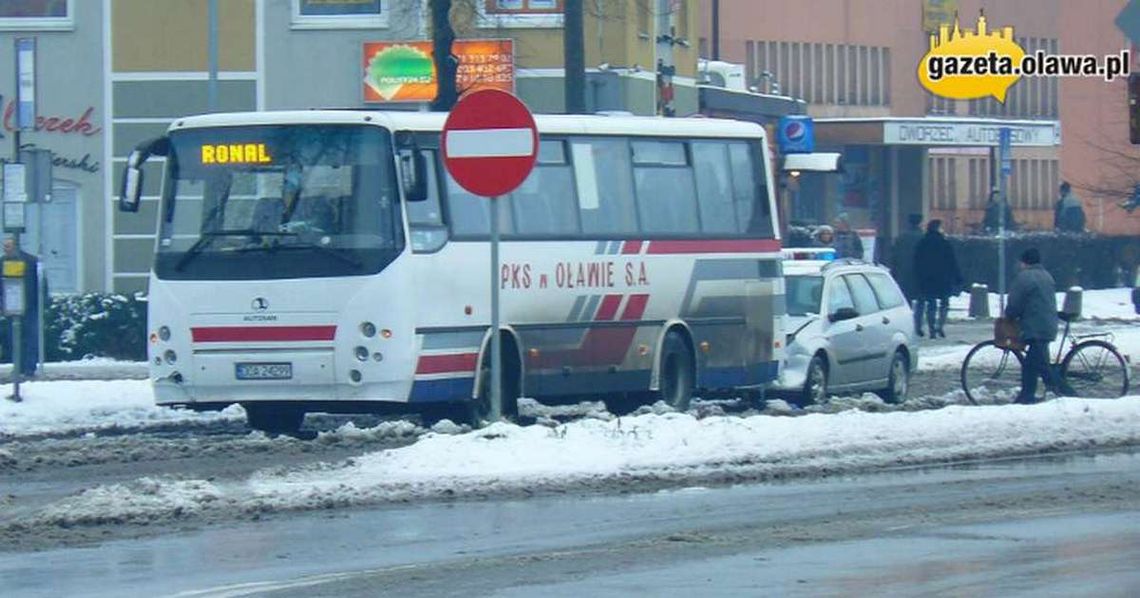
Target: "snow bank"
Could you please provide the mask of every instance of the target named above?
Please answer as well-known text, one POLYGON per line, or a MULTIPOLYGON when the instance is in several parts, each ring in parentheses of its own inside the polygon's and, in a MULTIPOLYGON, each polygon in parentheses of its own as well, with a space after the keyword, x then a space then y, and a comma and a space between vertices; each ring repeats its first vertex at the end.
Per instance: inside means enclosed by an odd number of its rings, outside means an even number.
MULTIPOLYGON (((51 433, 56 434, 78 431, 94 431, 110 428, 134 428, 174 422, 244 418, 244 411, 238 406, 216 413, 199 413, 156 406, 149 380, 124 380, 104 381, 86 380, 82 381, 34 381, 21 384, 22 403, 0 399, 0 436, 15 436, 51 433)), ((12 394, 12 384, 0 385, 0 396, 6 397, 12 394)))
POLYGON ((236 482, 148 479, 92 489, 41 509, 24 523, 65 525, 112 521, 141 521, 186 517, 209 509, 253 513, 282 510, 312 509, 416 499, 518 494, 547 490, 615 489, 632 482, 684 483, 739 480, 858 471, 884 467, 1030 454, 1068 449, 1129 445, 1140 442, 1140 396, 1110 401, 1063 399, 1032 406, 950 407, 933 411, 877 413, 855 411, 788 417, 769 416, 696 418, 687 414, 649 414, 611 420, 585 419, 554 427, 501 424, 458 435, 429 433, 410 446, 366 454, 345 462, 285 470, 273 468, 236 482))

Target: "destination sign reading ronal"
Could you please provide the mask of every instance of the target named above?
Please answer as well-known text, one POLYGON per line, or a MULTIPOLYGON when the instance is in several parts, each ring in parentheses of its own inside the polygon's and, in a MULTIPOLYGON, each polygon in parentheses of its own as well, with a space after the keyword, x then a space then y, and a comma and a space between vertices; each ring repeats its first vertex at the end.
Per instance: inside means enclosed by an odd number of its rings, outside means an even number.
POLYGON ((534 131, 528 128, 504 128, 496 129, 451 130, 447 132, 445 141, 449 157, 454 158, 498 157, 522 157, 534 155, 534 131))
POLYGON ((265 143, 245 143, 243 144, 206 144, 201 146, 201 161, 202 165, 211 164, 267 164, 273 161, 265 143))

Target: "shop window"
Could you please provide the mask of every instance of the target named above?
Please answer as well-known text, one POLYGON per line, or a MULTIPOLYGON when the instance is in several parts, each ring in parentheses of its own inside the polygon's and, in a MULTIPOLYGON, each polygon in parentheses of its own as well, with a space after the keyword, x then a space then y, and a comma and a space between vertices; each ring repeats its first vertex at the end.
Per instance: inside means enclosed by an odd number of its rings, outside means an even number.
POLYGON ((350 29, 387 27, 390 0, 293 0, 293 27, 298 28, 329 29, 350 29))
POLYGON ((0 30, 65 30, 74 28, 74 0, 3 0, 0 4, 0 30))

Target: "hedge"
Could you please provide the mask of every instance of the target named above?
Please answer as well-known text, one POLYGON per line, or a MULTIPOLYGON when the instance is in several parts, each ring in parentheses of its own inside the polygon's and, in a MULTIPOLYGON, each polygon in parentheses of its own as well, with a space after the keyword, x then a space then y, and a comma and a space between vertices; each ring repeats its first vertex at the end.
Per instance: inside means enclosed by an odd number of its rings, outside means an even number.
MULTIPOLYGON (((1108 236, 1046 232, 1027 232, 1008 235, 1005 242, 1007 284, 1017 272, 1017 261, 1022 252, 1033 246, 1041 252, 1042 265, 1053 275, 1059 289, 1075 286, 1080 286, 1086 289, 1099 289, 1130 286, 1140 260, 1140 236, 1108 236)), ((992 291, 998 287, 998 239, 993 236, 949 236, 966 284, 979 283, 986 284, 992 291)))
MULTIPOLYGON (((146 323, 147 301, 142 294, 127 296, 119 294, 84 293, 82 294, 53 296, 44 315, 45 356, 48 362, 74 360, 95 357, 105 357, 124 360, 146 361, 146 323)), ((0 342, 3 352, 2 362, 11 363, 10 326, 5 322, 0 327, 0 342)))

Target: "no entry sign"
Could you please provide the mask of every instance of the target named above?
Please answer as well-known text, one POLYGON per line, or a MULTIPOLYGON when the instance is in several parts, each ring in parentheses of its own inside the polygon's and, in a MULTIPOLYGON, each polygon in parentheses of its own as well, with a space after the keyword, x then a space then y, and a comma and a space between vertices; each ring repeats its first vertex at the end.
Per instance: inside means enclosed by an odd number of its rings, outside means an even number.
POLYGON ((494 197, 510 193, 524 181, 533 169, 539 146, 537 129, 529 109, 514 95, 498 89, 483 89, 464 96, 454 107, 446 120, 442 134, 443 157, 446 168, 458 184, 472 194, 487 197, 494 197))

